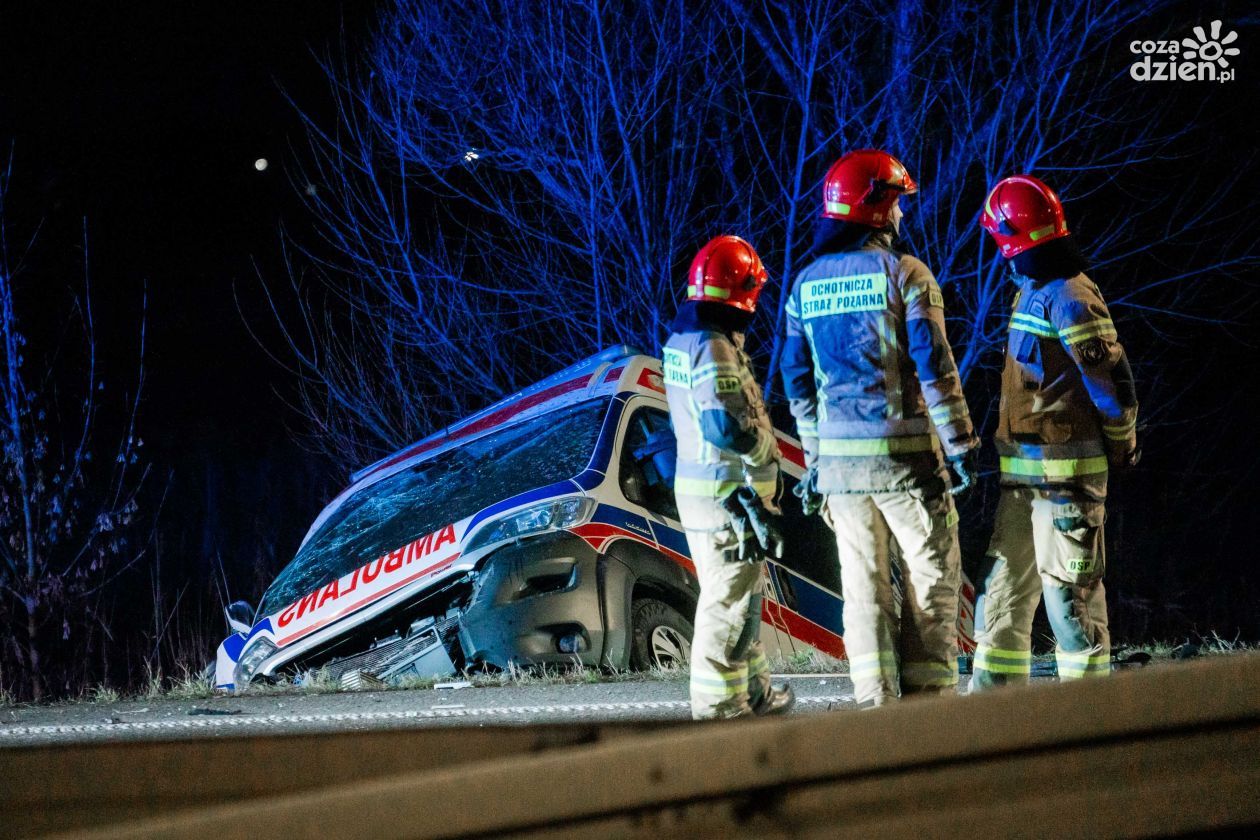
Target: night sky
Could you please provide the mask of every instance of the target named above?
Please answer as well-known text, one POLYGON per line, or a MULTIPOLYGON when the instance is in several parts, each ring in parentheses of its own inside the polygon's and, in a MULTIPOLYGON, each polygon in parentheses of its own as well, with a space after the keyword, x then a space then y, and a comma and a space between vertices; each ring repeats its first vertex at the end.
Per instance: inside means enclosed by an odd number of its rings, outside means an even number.
POLYGON ((289 179, 292 145, 302 140, 298 119, 284 92, 318 113, 326 87, 312 54, 337 41, 343 21, 351 32, 361 31, 372 15, 372 3, 233 2, 197 4, 195 13, 160 3, 86 4, 53 2, 9 5, 0 26, 0 126, 15 145, 15 190, 22 212, 46 216, 54 225, 88 216, 98 291, 112 310, 136 305, 145 280, 151 295, 151 385, 146 428, 189 446, 247 447, 269 441, 280 409, 271 393, 282 370, 268 363, 238 314, 233 292, 237 290, 251 313, 258 301, 254 262, 269 276, 280 272, 278 224, 299 225, 305 220, 289 179), (267 158, 271 166, 259 173, 253 163, 267 158))
MULTIPOLYGON (((242 544, 240 519, 252 518, 255 538, 290 553, 313 513, 339 479, 300 444, 300 419, 283 401, 292 391, 285 369, 271 360, 246 328, 246 320, 272 338, 258 276, 283 283, 287 279, 280 255, 280 224, 301 238, 308 222, 291 179, 303 129, 287 94, 316 116, 327 106, 327 85, 314 56, 362 35, 375 14, 371 2, 314 3, 273 0, 265 3, 221 2, 175 7, 163 3, 91 4, 49 2, 7 4, 0 19, 0 137, 14 155, 10 215, 24 227, 43 220, 38 257, 70 286, 81 277, 80 226, 87 217, 95 303, 102 327, 105 375, 125 384, 134 379, 134 326, 145 287, 149 294, 149 334, 142 432, 157 471, 154 492, 165 491, 164 518, 184 521, 189 551, 256 554, 262 549, 242 544), (303 498, 275 498, 263 507, 239 488, 257 488, 263 477, 298 465, 303 498), (258 158, 269 160, 264 172, 254 168, 258 158)), ((60 297, 50 297, 46 308, 55 314, 60 297)))

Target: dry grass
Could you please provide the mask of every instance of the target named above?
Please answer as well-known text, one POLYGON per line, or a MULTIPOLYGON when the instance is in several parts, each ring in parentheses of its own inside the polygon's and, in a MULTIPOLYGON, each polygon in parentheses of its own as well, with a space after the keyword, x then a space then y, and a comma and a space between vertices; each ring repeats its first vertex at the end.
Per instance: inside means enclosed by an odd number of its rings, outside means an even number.
POLYGON ((121 700, 121 695, 118 690, 106 685, 99 685, 88 690, 85 699, 89 702, 99 704, 105 704, 116 703, 121 700))

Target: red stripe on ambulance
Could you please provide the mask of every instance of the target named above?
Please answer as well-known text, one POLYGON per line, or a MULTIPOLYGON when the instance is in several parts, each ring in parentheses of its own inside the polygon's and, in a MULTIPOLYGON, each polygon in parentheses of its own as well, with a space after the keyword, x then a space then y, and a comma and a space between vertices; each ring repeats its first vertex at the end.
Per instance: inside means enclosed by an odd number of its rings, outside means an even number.
POLYGON ((277 640, 277 644, 282 646, 311 633, 320 628, 367 604, 380 599, 409 583, 448 568, 460 555, 459 551, 398 579, 404 568, 438 553, 447 546, 457 546, 458 540, 453 523, 391 551, 359 567, 351 573, 307 594, 282 610, 274 623, 279 630, 308 616, 312 619, 328 605, 331 612, 277 640), (351 602, 346 602, 354 592, 360 592, 360 597, 351 602))

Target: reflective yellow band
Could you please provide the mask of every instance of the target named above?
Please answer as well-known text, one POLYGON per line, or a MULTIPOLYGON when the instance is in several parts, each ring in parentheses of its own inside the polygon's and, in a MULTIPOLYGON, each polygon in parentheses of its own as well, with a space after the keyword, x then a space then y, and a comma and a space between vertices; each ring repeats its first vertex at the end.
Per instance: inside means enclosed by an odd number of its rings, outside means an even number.
POLYGON ((1096 337, 1116 338, 1117 334, 1113 322, 1109 319, 1097 319, 1097 320, 1067 328, 1059 331, 1059 335, 1063 342, 1070 346, 1077 344, 1096 337))
POLYGON ((709 363, 691 371, 690 379, 692 387, 720 376, 740 377, 742 372, 739 366, 729 364, 709 363))
POLYGON ((676 477, 674 485, 675 495, 695 496, 715 499, 720 498, 725 498, 741 486, 742 482, 730 480, 707 479, 676 477))
POLYGON ((1103 422, 1102 427, 1104 435, 1110 439, 1121 441, 1127 440, 1128 436, 1132 433, 1136 426, 1136 418, 1116 423, 1111 423, 1103 422))
POLYGON ((730 298, 731 294, 730 290, 708 285, 703 285, 703 290, 699 291, 693 286, 688 286, 688 297, 697 297, 702 295, 708 297, 713 297, 725 300, 730 298))
POLYGON ((960 399, 948 404, 935 406, 929 409, 929 414, 934 423, 943 424, 959 420, 968 419, 969 415, 968 407, 965 401, 960 399))
POLYGON ((895 673, 896 667, 895 663, 875 663, 857 667, 851 667, 850 672, 850 679, 854 680, 867 678, 875 676, 880 676, 886 673, 890 674, 895 673))
POLYGON ((747 691, 747 678, 745 673, 739 673, 729 676, 724 676, 714 671, 712 676, 697 673, 693 669, 689 681, 692 689, 701 693, 725 697, 735 696, 747 691))
POLYGON ((820 438, 819 451, 820 455, 837 456, 874 456, 891 454, 932 451, 935 447, 935 438, 930 435, 876 438, 820 438))
POLYGON ((976 650, 974 661, 974 668, 978 670, 984 670, 994 673, 1025 675, 1029 674, 1031 669, 1031 652, 992 648, 981 645, 976 650))
POLYGON ((1040 337, 1055 338, 1058 334, 1050 321, 1032 316, 1025 313, 1014 313, 1008 326, 1009 329, 1031 333, 1040 337))
POLYGON ((817 421, 813 420, 805 420, 797 419, 797 429, 800 437, 817 437, 817 421))
POLYGON ((851 205, 840 202, 825 201, 825 212, 841 215, 849 215, 851 211, 851 205))
POLYGON ((1068 339, 1080 334, 1094 331, 1101 328, 1114 330, 1114 322, 1109 318, 1100 318, 1059 330, 1059 335, 1065 339, 1068 339))
POLYGON ((1054 233, 1056 225, 1052 224, 1029 232, 1029 238, 1034 242, 1039 240, 1054 233))
POLYGON ((1097 652, 1091 649, 1079 652, 1056 651, 1056 661, 1059 675, 1061 679, 1076 679, 1090 677, 1104 676, 1110 673, 1110 651, 1097 652))
MULTIPOLYGON (((737 489, 745 485, 744 481, 675 477, 674 490, 676 495, 694 496, 715 499, 724 499, 737 489)), ((777 482, 773 480, 751 482, 750 486, 761 496, 765 497, 773 494, 777 488, 777 482)))
POLYGON ((886 672, 895 672, 897 664, 896 652, 891 651, 876 651, 874 652, 849 656, 850 677, 854 679, 880 675, 886 672))
POLYGON ((1000 456, 1000 472, 1024 477, 1058 479, 1105 473, 1108 468, 1106 456, 1098 456, 1076 459, 1031 459, 1000 456))

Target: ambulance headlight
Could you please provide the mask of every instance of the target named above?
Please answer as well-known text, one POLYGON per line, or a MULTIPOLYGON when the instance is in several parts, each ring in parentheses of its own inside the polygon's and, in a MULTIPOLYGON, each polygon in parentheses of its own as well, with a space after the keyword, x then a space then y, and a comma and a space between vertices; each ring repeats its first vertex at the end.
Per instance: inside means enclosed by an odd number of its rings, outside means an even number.
POLYGON ((278 650, 277 646, 267 638, 261 636, 256 638, 246 646, 238 660, 234 673, 234 682, 238 690, 244 688, 249 682, 260 666, 274 653, 278 650))
POLYGON ((588 521, 597 505, 593 499, 584 496, 560 497, 538 505, 531 506, 485 523, 473 536, 462 552, 466 554, 490 544, 545 532, 570 528, 588 521))

